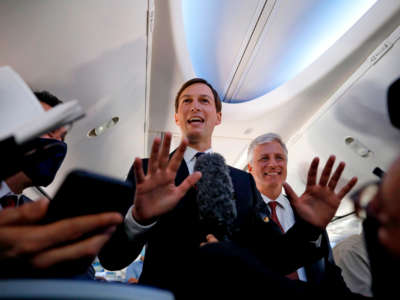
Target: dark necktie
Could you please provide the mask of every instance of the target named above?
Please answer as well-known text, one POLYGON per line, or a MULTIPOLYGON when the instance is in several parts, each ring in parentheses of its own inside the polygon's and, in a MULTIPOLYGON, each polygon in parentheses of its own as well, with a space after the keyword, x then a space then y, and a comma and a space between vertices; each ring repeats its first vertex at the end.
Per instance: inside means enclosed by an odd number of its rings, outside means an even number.
POLYGON ((18 202, 18 196, 13 194, 10 194, 5 196, 0 199, 0 203, 3 208, 11 207, 15 207, 18 202))
MULTIPOLYGON (((196 159, 197 162, 197 159, 201 156, 205 154, 204 152, 197 152, 194 156, 196 159)), ((197 189, 197 184, 195 184, 194 187, 197 192, 198 187, 197 189)))
POLYGON ((195 154, 195 158, 197 159, 202 155, 206 153, 203 152, 198 152, 195 154))
MULTIPOLYGON (((271 201, 268 203, 268 207, 269 205, 271 211, 271 215, 270 217, 279 227, 283 234, 285 232, 277 216, 276 210, 277 202, 275 201, 271 201)), ((286 277, 293 280, 297 280, 299 279, 298 276, 297 271, 295 271, 291 273, 286 275, 286 277)))

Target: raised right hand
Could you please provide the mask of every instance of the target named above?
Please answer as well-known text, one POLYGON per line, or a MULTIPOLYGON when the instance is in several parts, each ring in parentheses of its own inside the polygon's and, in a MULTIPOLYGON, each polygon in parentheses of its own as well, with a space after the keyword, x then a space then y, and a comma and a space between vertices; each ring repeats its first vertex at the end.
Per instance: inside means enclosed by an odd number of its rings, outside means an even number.
POLYGON ((141 224, 150 224, 159 216, 173 209, 189 189, 201 178, 201 172, 195 172, 189 176, 178 186, 175 185, 175 177, 182 160, 188 143, 186 139, 183 139, 180 145, 169 161, 169 152, 171 140, 171 133, 166 133, 161 149, 160 148, 161 141, 158 137, 154 139, 148 166, 147 174, 145 176, 142 166, 142 159, 136 158, 134 163, 134 167, 136 179, 136 190, 132 214, 135 220, 141 224))

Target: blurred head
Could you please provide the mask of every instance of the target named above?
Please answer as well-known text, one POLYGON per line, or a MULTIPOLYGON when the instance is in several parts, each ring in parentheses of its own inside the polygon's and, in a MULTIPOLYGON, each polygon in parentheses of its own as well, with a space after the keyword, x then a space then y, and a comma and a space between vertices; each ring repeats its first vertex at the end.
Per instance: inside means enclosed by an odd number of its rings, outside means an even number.
MULTIPOLYGON (((45 111, 47 111, 63 102, 55 96, 50 93, 51 92, 45 91, 36 91, 38 92, 34 92, 35 96, 37 97, 45 111)), ((64 141, 67 134, 68 130, 66 126, 62 126, 41 136, 43 138, 48 138, 55 139, 60 141, 64 141)))
MULTIPOLYGON (((379 241, 393 254, 400 257, 400 155, 397 158, 388 169, 379 185, 374 189, 369 190, 376 191, 373 197, 366 192, 364 192, 365 197, 364 206, 367 206, 369 213, 377 217, 381 224, 379 231, 379 241)), ((392 124, 395 128, 400 129, 399 105, 400 83, 400 78, 392 83, 389 87, 387 95, 387 105, 389 117, 392 124)), ((362 191, 367 189, 363 188, 358 194, 362 194, 362 191)), ((357 202, 362 202, 359 198, 357 202)))
POLYGON ((209 83, 203 79, 195 78, 185 83, 178 92, 175 101, 175 122, 180 128, 183 135, 189 139, 189 145, 193 146, 200 145, 201 149, 197 150, 205 150, 211 146, 211 137, 215 126, 219 125, 221 122, 221 102, 217 93, 209 83))
POLYGON ((273 200, 277 198, 281 192, 283 183, 286 181, 287 173, 287 156, 288 152, 286 146, 279 135, 272 133, 268 133, 258 137, 251 142, 248 151, 248 167, 249 171, 253 176, 256 182, 257 187, 260 192, 273 200))
POLYGON ((379 231, 379 239, 386 248, 394 254, 400 257, 400 155, 389 168, 380 184, 375 185, 372 183, 368 184, 359 191, 353 196, 356 201, 356 209, 360 207, 360 203, 366 207, 369 214, 376 217, 380 221, 381 225, 379 231))
POLYGON ((400 129, 400 78, 399 78, 390 85, 388 90, 387 97, 387 101, 389 117, 392 124, 392 125, 398 129, 400 129))
MULTIPOLYGON (((39 138, 34 139, 30 143, 30 147, 36 151, 34 153, 24 158, 22 171, 17 173, 5 180, 7 184, 13 192, 19 194, 26 188, 33 186, 47 186, 52 182, 66 155, 67 149, 67 145, 63 142, 67 133, 67 128, 63 125, 62 127, 44 134, 39 138)), ((46 91, 41 91, 39 92, 34 92, 35 96, 37 97, 45 111, 49 110, 54 107, 62 103, 62 101, 55 96, 46 91)))
MULTIPOLYGON (((380 192, 378 192, 378 196, 374 198, 375 206, 379 208, 378 218, 382 224, 379 233, 380 240, 384 246, 397 256, 400 257, 400 157, 399 155, 386 173, 382 181, 380 192)), ((399 114, 400 106, 400 77, 389 86, 387 97, 388 112, 391 123, 395 128, 400 129, 400 118, 399 114)))

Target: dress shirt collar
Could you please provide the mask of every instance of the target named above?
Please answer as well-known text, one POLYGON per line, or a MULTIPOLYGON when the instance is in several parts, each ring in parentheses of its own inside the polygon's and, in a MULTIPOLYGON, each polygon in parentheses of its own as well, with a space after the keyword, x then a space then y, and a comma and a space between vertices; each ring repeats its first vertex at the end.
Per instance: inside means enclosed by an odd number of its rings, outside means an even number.
POLYGON ((9 187, 6 183, 5 181, 0 181, 0 198, 1 198, 7 195, 12 193, 11 189, 9 187))
MULTIPOLYGON (((185 151, 184 155, 184 159, 188 168, 189 174, 192 174, 196 160, 195 156, 198 152, 202 152, 188 146, 185 151)), ((210 148, 203 152, 206 153, 213 153, 212 148, 210 148)))
POLYGON ((281 194, 274 200, 273 200, 269 198, 263 194, 261 193, 263 199, 266 204, 267 204, 272 201, 276 201, 278 205, 278 206, 284 210, 291 209, 291 206, 289 201, 287 197, 281 191, 281 194))
MULTIPOLYGON (((195 161, 195 156, 198 152, 202 152, 188 146, 185 151, 184 155, 184 159, 186 163, 195 161)), ((213 153, 212 148, 210 148, 203 152, 204 153, 213 153)))

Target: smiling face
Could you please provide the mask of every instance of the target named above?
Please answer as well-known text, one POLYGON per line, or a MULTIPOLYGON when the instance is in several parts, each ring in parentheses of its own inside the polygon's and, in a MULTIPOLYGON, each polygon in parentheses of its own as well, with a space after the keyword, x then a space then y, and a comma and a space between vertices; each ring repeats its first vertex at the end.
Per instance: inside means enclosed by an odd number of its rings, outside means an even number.
POLYGON ((189 145, 200 151, 204 151, 211 147, 211 137, 215 126, 221 124, 221 112, 217 112, 215 102, 214 96, 210 88, 206 84, 200 83, 196 83, 189 86, 182 91, 178 99, 178 108, 175 114, 175 122, 180 128, 183 135, 187 137, 189 141, 189 145))
POLYGON ((286 179, 287 175, 287 158, 281 145, 275 141, 270 142, 258 145, 254 148, 252 162, 248 166, 250 172, 253 176, 256 182, 257 187, 260 192, 273 200, 277 198, 281 192, 283 183, 286 179))

